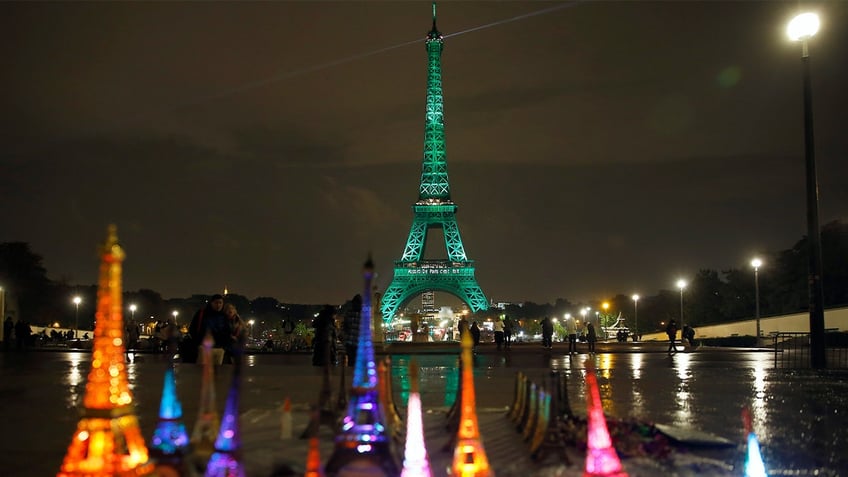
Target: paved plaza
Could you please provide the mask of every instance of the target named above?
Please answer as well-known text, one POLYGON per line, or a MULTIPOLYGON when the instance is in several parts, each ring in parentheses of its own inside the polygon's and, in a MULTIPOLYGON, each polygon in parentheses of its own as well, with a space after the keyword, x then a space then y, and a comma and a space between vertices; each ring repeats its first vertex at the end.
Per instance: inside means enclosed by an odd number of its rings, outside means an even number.
MULTIPOLYGON (((630 475, 697 475, 742 476, 743 432, 739 410, 749 406, 770 475, 843 475, 848 466, 845 445, 848 440, 848 373, 843 371, 775 370, 770 352, 702 348, 698 351, 667 356, 662 343, 600 345, 598 355, 566 355, 561 344, 548 353, 537 344, 516 345, 508 352, 483 345, 475 359, 475 383, 480 424, 488 456, 498 476, 556 475, 582 475, 583 455, 574 447, 567 452, 574 465, 564 466, 553 455, 540 464, 529 459, 527 445, 503 414, 512 401, 516 372, 521 371, 539 381, 554 368, 566 376, 570 405, 577 415, 586 415, 584 377, 585 359, 594 361, 606 414, 613 418, 668 425, 679 431, 698 431, 740 443, 737 447, 672 445, 673 452, 664 459, 638 457, 623 460, 630 475)), ((0 462, 5 476, 55 476, 78 420, 78 407, 84 392, 91 354, 69 351, 0 353, 0 403, 4 419, 0 450, 0 462)), ((308 354, 259 354, 246 356, 240 408, 245 460, 251 477, 263 477, 282 464, 302 470, 307 444, 301 439, 281 440, 279 423, 280 408, 285 398, 291 398, 296 435, 306 426, 309 405, 318 399, 323 370, 311 366, 308 354)), ((413 356, 419 365, 427 445, 435 475, 444 476, 451 456, 441 449, 451 436, 445 431, 445 412, 454 399, 458 380, 454 346, 424 349, 407 346, 391 346, 394 398, 402 408, 409 386, 405 367, 413 356)), ((127 367, 144 436, 150 438, 157 418, 165 361, 161 355, 144 354, 127 367)), ((178 392, 189 428, 193 425, 199 401, 200 366, 178 365, 178 392)), ((223 366, 216 377, 217 400, 222 410, 230 382, 231 366, 223 366)), ((322 455, 325 461, 332 449, 332 429, 321 427, 322 455)), ((334 368, 331 380, 334 397, 339 385, 339 368, 334 368)), ((352 369, 345 374, 349 384, 352 369)))

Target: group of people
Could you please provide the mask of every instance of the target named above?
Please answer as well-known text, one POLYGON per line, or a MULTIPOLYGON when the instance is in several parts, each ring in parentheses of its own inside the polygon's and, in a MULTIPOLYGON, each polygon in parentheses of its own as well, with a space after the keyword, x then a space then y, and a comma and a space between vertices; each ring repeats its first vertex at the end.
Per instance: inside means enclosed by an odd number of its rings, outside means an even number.
POLYGON ((204 307, 196 312, 191 321, 187 334, 183 339, 180 345, 180 355, 183 362, 203 362, 203 342, 206 336, 210 336, 212 343, 211 362, 216 365, 227 363, 233 363, 240 359, 241 353, 247 337, 247 325, 239 315, 236 307, 231 303, 225 303, 223 295, 215 294, 208 301, 204 307))
MULTIPOLYGON (((671 355, 678 352, 676 345, 676 338, 678 330, 677 322, 673 319, 671 319, 666 327, 666 333, 669 339, 668 354, 671 355)), ((681 342, 684 347, 693 347, 694 345, 695 330, 688 325, 684 325, 681 334, 681 342)))

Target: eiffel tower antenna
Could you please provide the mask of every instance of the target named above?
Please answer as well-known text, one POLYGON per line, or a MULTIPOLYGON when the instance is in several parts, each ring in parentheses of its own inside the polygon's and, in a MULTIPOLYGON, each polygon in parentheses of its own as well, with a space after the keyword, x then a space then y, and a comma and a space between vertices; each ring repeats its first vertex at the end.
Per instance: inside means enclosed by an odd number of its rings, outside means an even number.
POLYGON ((443 47, 443 37, 436 27, 436 10, 433 2, 433 28, 427 35, 425 43, 428 56, 428 66, 424 144, 424 150, 418 200, 413 206, 414 218, 401 259, 395 262, 393 278, 383 297, 381 309, 384 322, 389 324, 399 309, 415 296, 429 290, 440 290, 453 295, 465 302, 473 312, 488 309, 488 301, 476 280, 474 262, 467 257, 455 216, 458 207, 451 199, 444 131, 444 112, 441 65, 441 54, 443 47), (447 259, 425 259, 424 250, 428 232, 432 229, 439 229, 443 232, 447 254, 447 259))
POLYGON ((125 347, 123 339, 122 296, 122 265, 125 255, 117 240, 116 227, 110 224, 105 245, 101 248, 101 261, 97 297, 96 325, 91 360, 91 368, 87 382, 80 419, 57 477, 108 475, 135 476, 150 475, 154 470, 135 412, 124 359, 125 347))

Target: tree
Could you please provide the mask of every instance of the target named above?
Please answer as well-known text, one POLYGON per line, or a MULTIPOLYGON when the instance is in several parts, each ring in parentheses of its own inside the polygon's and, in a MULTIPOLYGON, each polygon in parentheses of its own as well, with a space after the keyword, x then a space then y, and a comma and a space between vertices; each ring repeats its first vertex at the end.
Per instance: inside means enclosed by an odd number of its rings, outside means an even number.
POLYGON ((32 252, 28 243, 20 242, 8 242, 0 244, 0 280, 9 295, 16 296, 18 304, 18 319, 23 319, 32 323, 42 324, 41 311, 44 304, 44 297, 50 294, 51 283, 46 274, 46 270, 42 264, 43 258, 32 252))

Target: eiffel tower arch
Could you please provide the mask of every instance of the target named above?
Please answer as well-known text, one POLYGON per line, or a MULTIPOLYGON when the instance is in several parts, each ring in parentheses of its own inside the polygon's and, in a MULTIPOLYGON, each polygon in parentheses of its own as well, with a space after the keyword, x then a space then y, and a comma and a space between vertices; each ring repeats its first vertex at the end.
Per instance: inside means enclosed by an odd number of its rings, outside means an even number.
POLYGON ((424 153, 418 201, 413 205, 414 219, 401 259, 395 262, 393 278, 382 298, 381 310, 384 323, 390 323, 397 312, 414 297, 428 290, 439 290, 453 295, 466 303, 473 312, 488 309, 488 301, 475 277, 474 262, 467 257, 455 216, 457 205, 451 200, 448 176, 444 129, 444 115, 440 59, 443 46, 443 37, 436 27, 436 11, 434 2, 433 7, 433 26, 426 39, 426 48, 428 55, 428 74, 426 104, 424 153), (441 230, 444 236, 447 259, 424 259, 424 253, 427 236, 431 230, 441 230))

